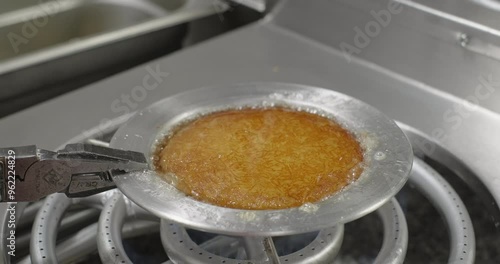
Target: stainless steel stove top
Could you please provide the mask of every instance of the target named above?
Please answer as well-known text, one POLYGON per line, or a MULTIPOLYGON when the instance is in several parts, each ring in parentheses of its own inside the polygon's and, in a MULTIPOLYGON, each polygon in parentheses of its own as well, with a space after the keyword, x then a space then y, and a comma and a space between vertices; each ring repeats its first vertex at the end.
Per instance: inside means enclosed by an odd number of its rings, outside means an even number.
MULTIPOLYGON (((43 148, 54 149, 69 140, 81 141, 96 134, 98 139, 129 113, 144 107, 162 98, 178 92, 203 86, 253 81, 273 81, 299 83, 333 89, 369 103, 400 122, 413 144, 416 155, 424 161, 416 160, 410 183, 397 196, 398 206, 387 206, 394 214, 378 211, 380 218, 369 216, 345 225, 342 237, 340 226, 333 230, 283 239, 273 238, 282 263, 291 263, 297 258, 285 258, 292 250, 291 241, 315 241, 326 246, 300 248, 297 260, 330 246, 329 253, 339 252, 335 260, 344 263, 371 263, 375 260, 402 262, 411 263, 452 261, 470 263, 475 259, 477 263, 496 263, 500 261, 499 243, 500 161, 500 66, 500 33, 495 13, 481 1, 470 3, 453 2, 452 8, 421 1, 402 1, 400 6, 392 7, 385 1, 318 1, 312 4, 308 1, 283 1, 263 20, 233 32, 157 60, 0 120, 2 146, 37 144, 43 148), (406 215, 407 234, 400 218, 406 215), (398 245, 406 236, 408 244, 398 245), (464 7, 474 5, 469 14, 464 7), (385 253, 383 249, 389 244, 391 249, 385 253), (145 89, 145 78, 151 86, 145 89), (479 19, 477 13, 485 15, 479 19)), ((172 256, 194 256, 206 262, 219 249, 218 257, 245 258, 252 241, 245 244, 245 239, 226 238, 206 239, 214 236, 190 231, 189 239, 181 226, 171 227, 166 223, 144 217, 119 194, 109 195, 108 199, 72 205, 59 230, 59 239, 66 233, 77 234, 57 243, 57 249, 48 253, 43 243, 54 243, 57 221, 48 221, 49 229, 42 222, 43 203, 57 211, 49 215, 58 221, 66 207, 77 202, 54 196, 41 203, 28 205, 20 221, 28 231, 18 237, 19 254, 31 244, 31 256, 34 263, 52 263, 53 257, 70 261, 78 255, 91 256, 98 245, 100 259, 127 262, 138 255, 139 241, 148 240, 161 251, 166 247, 172 256), (121 247, 116 231, 106 232, 105 217, 108 212, 117 224, 129 213, 135 216, 125 224, 122 237, 142 236, 138 239, 126 239, 121 247), (183 247, 190 240, 200 246, 183 247), (87 226, 79 232, 74 233, 75 226, 87 226), (96 218, 100 211, 102 220, 95 224, 96 218), (100 242, 94 244, 96 231, 100 242), (160 237, 164 246, 158 246, 160 237), (102 209, 105 204, 111 209, 102 209)), ((162 252, 152 263, 168 260, 162 252)), ((217 259, 217 263, 232 263, 222 259, 217 259)))

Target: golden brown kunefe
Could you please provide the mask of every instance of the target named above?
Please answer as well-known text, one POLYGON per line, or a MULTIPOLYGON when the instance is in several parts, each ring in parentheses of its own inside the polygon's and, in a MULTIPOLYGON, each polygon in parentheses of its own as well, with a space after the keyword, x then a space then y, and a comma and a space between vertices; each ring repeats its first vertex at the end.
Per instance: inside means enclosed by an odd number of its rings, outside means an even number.
POLYGON ((180 126, 158 146, 155 156, 155 164, 157 171, 174 182, 177 188, 196 199, 219 206, 242 209, 280 209, 300 206, 306 203, 318 201, 338 191, 359 177, 362 171, 363 152, 360 145, 351 133, 332 120, 315 114, 284 108, 274 108, 227 110, 206 115, 180 126))

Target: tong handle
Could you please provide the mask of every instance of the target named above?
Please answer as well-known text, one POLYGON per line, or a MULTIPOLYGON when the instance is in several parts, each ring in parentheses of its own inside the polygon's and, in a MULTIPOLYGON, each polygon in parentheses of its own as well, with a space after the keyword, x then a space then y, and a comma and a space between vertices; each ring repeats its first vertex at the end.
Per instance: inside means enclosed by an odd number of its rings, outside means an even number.
POLYGON ((96 194, 116 187, 113 181, 113 177, 131 171, 148 169, 147 161, 142 153, 115 149, 85 144, 68 144, 62 150, 55 152, 39 149, 35 145, 22 147, 0 148, 0 202, 36 201, 52 193, 63 192, 69 197, 81 197, 96 194))

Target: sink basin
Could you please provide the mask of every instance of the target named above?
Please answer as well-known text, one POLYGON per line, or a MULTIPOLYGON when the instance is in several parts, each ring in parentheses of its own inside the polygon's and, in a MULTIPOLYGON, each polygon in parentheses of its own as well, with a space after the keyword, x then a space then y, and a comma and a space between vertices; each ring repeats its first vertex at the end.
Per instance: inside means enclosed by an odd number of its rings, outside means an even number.
POLYGON ((67 44, 78 41, 83 38, 87 38, 108 32, 110 32, 129 27, 148 20, 152 18, 152 14, 148 13, 143 10, 138 10, 125 6, 118 6, 107 3, 97 3, 90 5, 83 5, 79 7, 62 12, 51 18, 40 18, 46 20, 45 25, 41 27, 37 27, 33 22, 31 25, 35 25, 36 29, 33 34, 23 34, 23 29, 27 24, 24 22, 17 23, 6 27, 0 28, 0 34, 9 37, 1 39, 0 59, 4 60, 41 50, 61 44, 67 44))
POLYGON ((20 95, 82 76, 98 73, 110 67, 122 65, 138 58, 151 57, 155 54, 163 54, 180 47, 185 28, 185 23, 223 11, 225 6, 222 2, 198 0, 58 0, 21 0, 4 2, 0 11, 0 36, 7 36, 0 39, 0 82, 5 89, 0 89, 0 103, 20 95))

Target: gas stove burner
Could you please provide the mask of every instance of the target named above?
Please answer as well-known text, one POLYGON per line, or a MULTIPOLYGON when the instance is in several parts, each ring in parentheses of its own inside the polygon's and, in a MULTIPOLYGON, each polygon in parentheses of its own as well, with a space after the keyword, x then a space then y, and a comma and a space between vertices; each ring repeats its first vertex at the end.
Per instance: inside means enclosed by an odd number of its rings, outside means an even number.
MULTIPOLYGON (((129 201, 120 192, 112 191, 101 195, 80 199, 69 199, 63 195, 59 194, 49 196, 40 208, 33 225, 31 249, 31 262, 36 263, 54 263, 58 261, 66 262, 70 259, 92 252, 96 246, 92 243, 97 232, 97 246, 101 260, 105 263, 132 263, 126 252, 122 243, 122 238, 158 231, 158 219, 146 212, 129 201), (102 209, 98 224, 91 225, 79 231, 73 238, 56 246, 55 237, 57 224, 68 207, 77 204, 102 209), (125 223, 125 219, 134 219, 134 221, 125 223)), ((299 249, 293 252, 278 256, 278 252, 285 252, 291 241, 304 241, 300 234, 275 239, 285 240, 278 243, 281 247, 268 252, 261 242, 268 238, 248 237, 230 237, 214 235, 211 239, 200 244, 196 244, 191 238, 184 227, 162 220, 160 229, 163 245, 173 263, 221 263, 236 264, 246 260, 256 263, 274 263, 267 254, 275 254, 281 263, 330 263, 335 257, 341 245, 344 230, 342 225, 313 233, 314 239, 299 249), (239 254, 239 259, 228 257, 233 253, 244 252, 239 254)), ((408 237, 404 215, 396 200, 392 199, 377 211, 384 224, 384 244, 375 263, 401 262, 404 258, 408 237)))
MULTIPOLYGON (((162 242, 169 256, 174 263, 225 263, 229 264, 256 263, 299 263, 303 264, 314 263, 332 263, 336 256, 341 246, 344 230, 343 225, 325 229, 312 233, 314 239, 299 250, 292 252, 287 252, 279 247, 273 252, 266 251, 265 245, 268 238, 258 237, 233 237, 217 236, 211 240, 198 245, 189 236, 184 227, 162 220, 161 229, 162 242), (234 258, 226 257, 235 251, 237 254, 239 248, 243 253, 234 258), (225 255, 215 255, 214 250, 225 255), (279 261, 271 262, 277 256, 279 261), (284 254, 277 253, 282 251, 284 254)), ((392 199, 377 211, 384 224, 384 244, 375 263, 399 263, 404 259, 408 236, 405 218, 399 205, 395 199, 392 199)), ((285 241, 280 243, 285 245, 294 244, 290 241, 304 241, 303 235, 284 236, 285 241)))
MULTIPOLYGON (((159 225, 158 219, 130 201, 118 191, 115 190, 86 198, 70 199, 61 194, 52 195, 46 198, 42 205, 35 203, 25 208, 26 214, 38 208, 38 213, 33 223, 30 256, 32 263, 49 263, 64 262, 92 252, 96 245, 92 242, 97 238, 97 247, 101 260, 105 263, 132 263, 122 243, 123 238, 160 231, 163 245, 170 259, 170 263, 222 263, 233 264, 250 262, 255 263, 331 263, 335 258, 341 245, 344 229, 342 225, 321 230, 312 234, 313 239, 301 248, 292 252, 282 248, 266 248, 265 240, 271 238, 246 236, 234 237, 212 234, 209 239, 198 244, 192 239, 185 227, 163 220, 159 225), (98 223, 90 225, 76 233, 72 238, 56 245, 57 225, 67 209, 76 205, 101 209, 98 223), (280 262, 272 262, 274 257, 280 262), (125 219, 133 219, 126 223, 125 219)), ((443 213, 450 231, 450 251, 449 262, 454 263, 473 263, 475 243, 473 227, 465 207, 458 196, 446 181, 427 165, 417 158, 409 181, 434 203, 437 209, 443 213)), ((374 263, 403 263, 407 248, 408 233, 404 214, 398 202, 394 198, 376 211, 383 222, 384 234, 383 245, 374 263)), ((271 239, 284 241, 271 245, 288 245, 294 241, 304 241, 304 234, 271 239)), ((81 211, 89 215, 90 211, 81 211)))
MULTIPOLYGON (((290 254, 281 256, 277 253, 281 248, 269 250, 266 246, 268 238, 258 237, 231 237, 218 236, 199 245, 192 240, 184 227, 166 221, 162 221, 161 228, 161 235, 163 244, 172 262, 177 263, 225 263, 229 264, 258 263, 331 263, 335 257, 341 245, 343 233, 343 226, 334 227, 321 230, 310 243, 303 248, 290 254), (228 257, 235 254, 235 258, 228 257)), ((301 235, 292 235, 283 239, 292 241, 301 235)), ((280 244, 287 245, 286 241, 280 244)), ((277 245, 273 241, 272 245, 277 245)))
MULTIPOLYGON (((342 225, 321 230, 313 233, 271 238, 246 236, 232 237, 215 234, 211 234, 209 239, 198 244, 191 237, 185 227, 163 220, 159 223, 159 219, 147 212, 130 201, 118 191, 115 190, 86 198, 70 199, 61 194, 52 195, 46 198, 42 205, 36 203, 27 207, 26 213, 39 209, 33 224, 31 235, 30 258, 33 263, 49 263, 64 262, 92 252, 96 246, 93 242, 97 237, 97 247, 101 260, 105 263, 132 263, 122 243, 123 238, 160 231, 162 243, 172 263, 221 263, 234 264, 251 262, 256 263, 331 263, 335 258, 341 246, 344 229, 342 225), (56 245, 57 225, 67 209, 75 205, 101 209, 98 224, 92 224, 76 233, 70 239, 56 245), (287 252, 283 245, 288 245, 294 241, 304 241, 306 235, 313 236, 312 240, 301 248, 292 252, 287 252), (265 239, 284 240, 278 243, 274 242, 270 245, 280 245, 282 247, 267 249, 265 239), (280 262, 272 262, 273 258, 280 262)), ((454 263, 472 263, 474 258, 475 241, 473 228, 470 219, 463 203, 447 182, 426 164, 417 159, 414 164, 410 182, 433 202, 438 210, 442 212, 448 224, 451 244, 449 262, 454 263)), ((384 234, 383 245, 374 263, 403 263, 407 248, 408 234, 404 213, 394 197, 376 212, 383 222, 384 234)), ((82 210, 80 217, 91 212, 82 210)))

